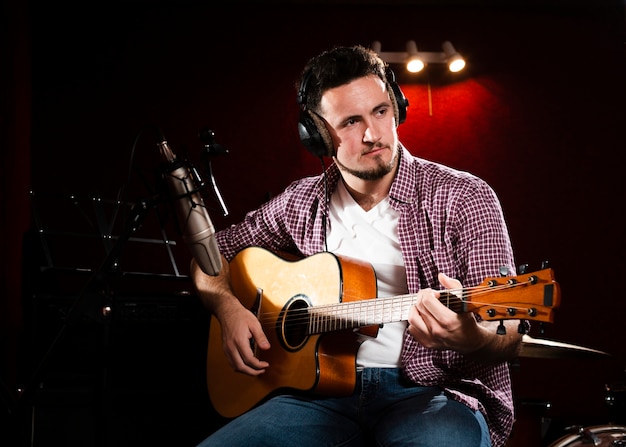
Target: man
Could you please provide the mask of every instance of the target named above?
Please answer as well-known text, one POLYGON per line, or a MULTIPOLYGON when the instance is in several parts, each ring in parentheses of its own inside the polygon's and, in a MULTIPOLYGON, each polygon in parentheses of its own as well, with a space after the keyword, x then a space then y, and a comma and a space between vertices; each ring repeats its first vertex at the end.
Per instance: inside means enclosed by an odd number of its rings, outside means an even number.
POLYGON ((259 358, 261 353, 272 348, 257 316, 234 295, 229 276, 229 262, 245 247, 257 246, 275 252, 287 252, 306 257, 325 251, 370 263, 374 268, 379 297, 410 293, 416 295, 406 320, 383 325, 376 336, 358 335, 361 342, 356 358, 357 378, 354 393, 349 396, 320 396, 315 393, 290 393, 274 396, 231 421, 204 441, 201 446, 217 445, 318 446, 399 445, 479 447, 504 445, 512 427, 513 409, 508 361, 517 355, 521 341, 517 321, 508 321, 506 334, 496 333, 496 322, 488 322, 469 312, 455 312, 440 302, 441 290, 475 286, 488 277, 500 276, 502 266, 514 275, 514 262, 509 236, 498 199, 490 187, 478 177, 412 156, 399 142, 396 126, 403 121, 408 103, 384 63, 372 50, 358 46, 334 48, 311 59, 304 69, 297 96, 302 109, 299 123, 301 140, 314 155, 332 157, 333 163, 321 175, 294 182, 282 193, 248 214, 242 222, 216 234, 224 264, 218 276, 205 275, 192 261, 192 276, 200 298, 219 322, 224 352, 232 369, 244 375, 259 376, 278 366, 259 358))

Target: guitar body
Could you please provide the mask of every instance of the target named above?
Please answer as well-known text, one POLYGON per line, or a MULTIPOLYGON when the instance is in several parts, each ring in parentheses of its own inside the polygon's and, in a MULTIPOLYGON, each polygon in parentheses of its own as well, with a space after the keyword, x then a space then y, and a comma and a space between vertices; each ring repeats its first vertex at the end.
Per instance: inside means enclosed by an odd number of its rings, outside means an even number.
MULTIPOLYGON (((356 334, 351 328, 324 334, 307 335, 303 330, 291 330, 291 323, 309 307, 377 297, 375 274, 370 264, 339 257, 326 251, 295 261, 289 261, 259 247, 249 247, 237 254, 229 264, 233 290, 244 306, 256 314, 271 344, 270 351, 255 350, 257 357, 268 362, 269 366, 264 374, 254 377, 233 371, 223 352, 221 328, 217 319, 212 316, 208 343, 207 372, 208 391, 213 407, 224 417, 235 417, 250 409, 272 394, 287 390, 307 391, 322 395, 348 395, 354 390, 356 378, 355 358, 358 347, 356 334)), ((377 326, 360 328, 361 333, 376 336, 377 326)))

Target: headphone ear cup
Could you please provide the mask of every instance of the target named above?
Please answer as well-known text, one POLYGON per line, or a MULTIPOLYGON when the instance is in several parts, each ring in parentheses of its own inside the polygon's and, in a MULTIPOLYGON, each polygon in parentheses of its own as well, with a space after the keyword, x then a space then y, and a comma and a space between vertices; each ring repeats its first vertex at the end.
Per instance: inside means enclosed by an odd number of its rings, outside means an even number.
POLYGON ((298 132, 301 141, 307 150, 315 156, 319 158, 325 156, 334 157, 334 146, 332 142, 332 138, 322 118, 317 115, 306 110, 302 110, 300 114, 298 125, 298 132))
POLYGON ((391 92, 390 98, 393 104, 396 121, 397 125, 404 123, 406 119, 409 102, 396 81, 395 74, 391 68, 387 67, 386 72, 388 92, 391 92))
POLYGON ((405 122, 407 114, 407 108, 409 104, 408 99, 404 95, 397 83, 394 82, 389 84, 393 94, 394 108, 395 108, 397 124, 401 124, 405 122))

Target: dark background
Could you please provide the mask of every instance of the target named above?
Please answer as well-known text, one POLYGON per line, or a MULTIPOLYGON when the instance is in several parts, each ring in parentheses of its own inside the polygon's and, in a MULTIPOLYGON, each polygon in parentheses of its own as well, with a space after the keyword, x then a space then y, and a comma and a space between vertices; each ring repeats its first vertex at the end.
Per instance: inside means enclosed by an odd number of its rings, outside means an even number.
POLYGON ((210 156, 212 171, 228 208, 227 217, 207 187, 205 199, 218 230, 232 223, 300 176, 319 173, 321 166, 298 142, 294 83, 308 58, 335 45, 381 41, 383 51, 404 51, 406 40, 414 40, 422 51, 440 51, 441 42, 448 39, 468 61, 468 71, 455 78, 436 65, 417 76, 409 76, 401 66, 393 66, 410 104, 407 122, 399 128, 400 138, 414 154, 478 174, 492 185, 502 201, 518 263, 528 263, 532 271, 548 259, 562 288, 562 304, 543 334, 535 324, 530 335, 607 352, 606 356, 519 359, 512 371, 521 420, 511 442, 521 445, 544 445, 565 434, 569 425, 600 425, 623 421, 625 349, 624 310, 624 177, 621 163, 625 142, 624 4, 620 1, 352 1, 236 2, 116 1, 73 4, 8 0, 2 8, 2 88, 1 285, 2 359, 0 363, 4 412, 20 443, 33 434, 37 446, 56 438, 63 445, 194 445, 222 421, 210 409, 204 383, 207 316, 193 295, 187 276, 190 256, 180 238, 169 204, 149 201, 158 195, 162 168, 154 129, 160 127, 175 151, 188 157, 207 179, 200 130, 210 128, 229 154, 210 156), (135 203, 146 201, 150 206, 132 240, 122 244, 100 236, 124 234, 135 203), (95 277, 113 250, 120 265, 114 273, 95 277), (101 309, 112 305, 113 315, 103 318, 101 309))

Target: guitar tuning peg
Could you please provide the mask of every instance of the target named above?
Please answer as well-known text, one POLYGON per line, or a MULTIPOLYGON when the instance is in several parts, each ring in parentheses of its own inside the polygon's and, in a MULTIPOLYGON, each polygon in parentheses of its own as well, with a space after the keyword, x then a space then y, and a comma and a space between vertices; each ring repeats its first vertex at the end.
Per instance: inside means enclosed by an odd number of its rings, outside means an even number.
POLYGON ((500 320, 500 322, 497 328, 497 329, 496 333, 499 335, 505 335, 506 333, 506 328, 503 320, 500 320))
POLYGON ((503 265, 499 267, 499 273, 501 277, 509 276, 510 272, 508 267, 504 265, 503 265))
POLYGON ((520 320, 519 322, 518 329, 518 333, 521 334, 527 334, 529 330, 529 325, 528 321, 524 320, 520 320))
POLYGON ((548 260, 543 260, 541 264, 541 268, 544 269, 549 268, 550 264, 548 260))
POLYGON ((524 274, 528 272, 528 269, 529 265, 527 264, 522 264, 518 266, 518 270, 517 268, 519 274, 524 274))

